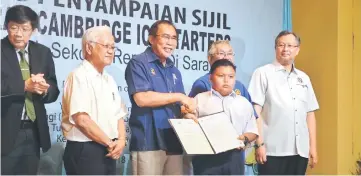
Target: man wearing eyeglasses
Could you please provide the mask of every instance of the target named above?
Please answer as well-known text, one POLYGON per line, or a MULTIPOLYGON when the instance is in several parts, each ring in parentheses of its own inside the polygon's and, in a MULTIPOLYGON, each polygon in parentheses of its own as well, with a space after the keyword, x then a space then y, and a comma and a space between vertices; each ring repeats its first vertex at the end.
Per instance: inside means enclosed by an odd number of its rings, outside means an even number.
MULTIPOLYGON (((233 49, 228 40, 217 40, 212 43, 209 48, 208 53, 208 61, 211 66, 216 61, 221 59, 225 59, 229 60, 234 63, 234 57, 235 55, 233 49)), ((193 83, 192 88, 189 94, 190 97, 194 97, 198 94, 203 92, 208 91, 211 89, 211 83, 209 79, 210 75, 210 73, 208 73, 203 76, 199 78, 193 83)), ((234 91, 240 95, 241 95, 245 97, 250 101, 251 101, 250 96, 247 90, 243 84, 240 81, 236 80, 236 83, 234 87, 234 91)))
MULTIPOLYGON (((208 61, 211 66, 218 60, 225 59, 230 60, 233 64, 235 55, 233 49, 228 40, 217 40, 212 43, 209 48, 208 53, 208 61)), ((198 94, 203 92, 210 91, 212 86, 210 79, 210 73, 208 73, 203 76, 199 78, 193 83, 192 88, 189 94, 190 97, 194 97, 198 94)), ((234 92, 238 95, 245 97, 248 101, 252 103, 251 97, 248 92, 247 89, 240 81, 236 80, 234 88, 234 92)), ((262 136, 260 134, 256 141, 256 146, 259 146, 258 152, 262 155, 263 147, 261 147, 263 142, 262 136)), ((248 157, 250 155, 247 153, 253 154, 252 149, 246 148, 246 152, 241 155, 247 154, 248 157)), ((246 168, 247 174, 252 174, 247 170, 252 170, 253 171, 252 166, 245 166, 246 168)), ((185 167, 190 166, 186 160, 185 162, 185 167)), ((258 125, 258 129, 262 129, 260 128, 263 127, 258 125)), ((255 111, 255 117, 258 118, 258 117, 255 111)), ((259 124, 258 119, 257 120, 257 124, 259 124)), ((254 158, 253 155, 252 155, 251 159, 254 158)), ((191 170, 186 168, 185 168, 185 170, 191 170)), ((242 159, 246 156, 242 156, 242 159)), ((266 154, 263 152, 264 156, 266 154)), ((187 160, 187 156, 185 159, 187 160)))
POLYGON ((266 147, 267 158, 256 157, 259 163, 259 174, 264 175, 305 175, 308 161, 312 169, 317 162, 316 133, 316 123, 314 111, 318 109, 319 107, 310 79, 305 73, 295 67, 294 61, 300 50, 300 39, 295 33, 287 31, 283 31, 278 34, 275 40, 276 59, 272 64, 268 64, 257 69, 254 72, 249 86, 249 90, 255 109, 264 123, 264 143, 266 147))
POLYGON ((130 144, 131 157, 132 163, 132 170, 134 175, 163 175, 182 175, 183 164, 182 155, 183 152, 182 147, 175 133, 169 123, 168 119, 176 118, 180 118, 182 105, 190 111, 194 110, 195 103, 192 98, 185 95, 181 74, 170 58, 170 57, 177 45, 177 34, 175 26, 169 21, 161 20, 154 23, 149 30, 148 41, 150 45, 144 52, 136 56, 128 63, 125 74, 125 78, 128 86, 128 92, 132 105, 131 113, 129 121, 129 125, 132 133, 130 144))
POLYGON ((127 115, 125 104, 118 92, 118 87, 113 77, 103 69, 114 61, 115 44, 111 29, 107 26, 97 26, 88 29, 84 34, 82 40, 82 48, 84 60, 68 77, 65 84, 62 102, 62 129, 67 141, 63 158, 65 170, 67 175, 116 175, 116 162, 120 157, 125 146, 126 135, 124 122, 123 118, 127 115))
POLYGON ((31 35, 35 32, 39 24, 38 15, 31 8, 21 5, 16 5, 7 10, 5 18, 5 25, 8 35, 1 40, 1 174, 34 175, 37 173, 41 147, 44 153, 50 148, 51 144, 48 123, 44 104, 53 102, 57 100, 59 93, 52 54, 49 48, 41 44, 30 41, 31 35))

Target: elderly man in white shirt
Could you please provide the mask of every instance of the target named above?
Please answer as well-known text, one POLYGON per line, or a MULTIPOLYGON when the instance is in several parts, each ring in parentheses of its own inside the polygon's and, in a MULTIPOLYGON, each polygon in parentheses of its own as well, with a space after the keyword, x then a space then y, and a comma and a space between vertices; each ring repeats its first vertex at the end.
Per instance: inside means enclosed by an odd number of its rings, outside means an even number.
POLYGON ((257 157, 259 163, 259 175, 304 175, 306 171, 308 162, 312 168, 317 162, 316 135, 316 123, 314 111, 320 109, 309 77, 303 72, 295 68, 294 60, 300 49, 300 39, 295 33, 287 31, 280 32, 275 41, 276 59, 273 63, 260 67, 254 71, 249 87, 249 91, 257 113, 264 123, 264 140, 267 158, 257 157))
POLYGON ((64 88, 62 114, 62 129, 67 142, 63 158, 65 170, 67 175, 112 175, 116 174, 116 161, 120 156, 125 146, 125 139, 126 135, 123 117, 127 114, 124 102, 121 98, 118 92, 117 85, 112 76, 105 71, 104 67, 111 64, 114 58, 115 44, 110 28, 106 26, 99 26, 88 29, 84 34, 82 40, 82 45, 84 60, 67 78, 64 88))
MULTIPOLYGON (((229 118, 223 119, 230 121, 240 136, 239 139, 243 141, 246 145, 257 138, 258 134, 257 125, 252 105, 245 97, 236 94, 233 90, 236 79, 236 68, 232 62, 226 59, 222 59, 214 62, 211 67, 210 74, 210 80, 212 85, 212 89, 206 92, 200 93, 195 97, 197 104, 197 108, 195 113, 186 114, 184 117, 193 119, 220 112, 224 112, 229 118)), ((207 175, 211 174, 222 175, 244 175, 244 164, 243 149, 236 149, 217 154, 211 155, 203 155, 193 156, 192 162, 193 164, 193 171, 195 175, 207 175)))

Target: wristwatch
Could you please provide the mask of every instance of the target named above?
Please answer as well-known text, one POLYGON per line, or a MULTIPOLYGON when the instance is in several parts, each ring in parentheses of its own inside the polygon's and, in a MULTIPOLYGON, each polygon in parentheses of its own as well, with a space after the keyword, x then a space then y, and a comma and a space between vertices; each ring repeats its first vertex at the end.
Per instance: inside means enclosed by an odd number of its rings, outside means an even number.
POLYGON ((255 149, 257 149, 264 145, 264 143, 260 143, 262 144, 256 144, 254 145, 255 149))

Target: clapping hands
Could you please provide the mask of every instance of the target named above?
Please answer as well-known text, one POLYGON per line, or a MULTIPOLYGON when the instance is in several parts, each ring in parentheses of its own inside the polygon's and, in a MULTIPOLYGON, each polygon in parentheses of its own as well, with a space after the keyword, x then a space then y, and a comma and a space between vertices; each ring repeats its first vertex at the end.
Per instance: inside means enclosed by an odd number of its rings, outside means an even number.
POLYGON ((46 81, 43 76, 45 75, 41 73, 37 74, 31 74, 31 77, 26 80, 25 83, 25 91, 39 94, 40 95, 47 93, 47 91, 50 86, 46 81))

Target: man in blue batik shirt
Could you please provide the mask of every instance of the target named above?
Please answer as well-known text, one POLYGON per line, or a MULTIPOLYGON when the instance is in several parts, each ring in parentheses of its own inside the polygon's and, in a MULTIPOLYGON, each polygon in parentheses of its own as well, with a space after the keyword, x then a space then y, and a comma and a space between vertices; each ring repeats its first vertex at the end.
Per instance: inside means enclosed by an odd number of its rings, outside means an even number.
POLYGON ((177 45, 177 35, 175 26, 170 22, 165 20, 161 20, 154 23, 149 30, 149 34, 148 41, 151 46, 147 48, 144 52, 136 56, 128 63, 125 74, 125 78, 128 86, 128 92, 132 106, 129 124, 132 133, 130 144, 130 148, 132 164, 132 170, 134 175, 183 175, 183 159, 182 155, 183 151, 182 147, 175 133, 169 123, 168 119, 176 118, 180 118, 181 112, 181 106, 184 105, 186 110, 193 111, 195 106, 193 99, 185 95, 181 74, 174 64, 169 58, 177 45))
MULTIPOLYGON (((211 66, 214 62, 221 59, 225 59, 229 60, 234 63, 234 54, 233 49, 230 44, 228 40, 217 40, 212 43, 209 48, 208 55, 208 61, 211 66)), ((210 77, 210 73, 208 73, 203 76, 199 78, 194 82, 191 90, 189 94, 190 97, 195 97, 197 94, 211 90, 211 83, 209 77, 210 77)), ((247 90, 247 89, 240 81, 236 80, 236 84, 235 85, 234 90, 236 94, 244 96, 245 98, 251 102, 251 98, 247 90)))
MULTIPOLYGON (((225 59, 229 60, 234 63, 234 59, 235 53, 234 55, 233 49, 228 40, 217 40, 212 43, 209 48, 208 53, 208 61, 212 67, 214 62, 221 59, 225 59)), ((197 94, 211 90, 210 73, 208 73, 203 76, 199 78, 194 82, 191 90, 189 94, 190 97, 195 97, 197 94)), ((265 151, 263 145, 263 139, 261 135, 262 130, 262 126, 260 120, 255 111, 255 116, 257 119, 257 124, 259 131, 259 135, 255 143, 255 148, 257 148, 257 154, 265 157, 265 151)), ((253 160, 255 161, 254 156, 254 150, 249 148, 245 151, 246 155, 246 161, 247 165, 245 167, 245 175, 253 175, 253 168, 255 163, 254 161, 252 165, 253 160)), ((252 102, 251 97, 246 88, 240 81, 236 80, 234 88, 234 92, 238 95, 245 97, 251 104, 252 102)), ((190 169, 186 169, 187 162, 185 160, 185 171, 190 169)))

